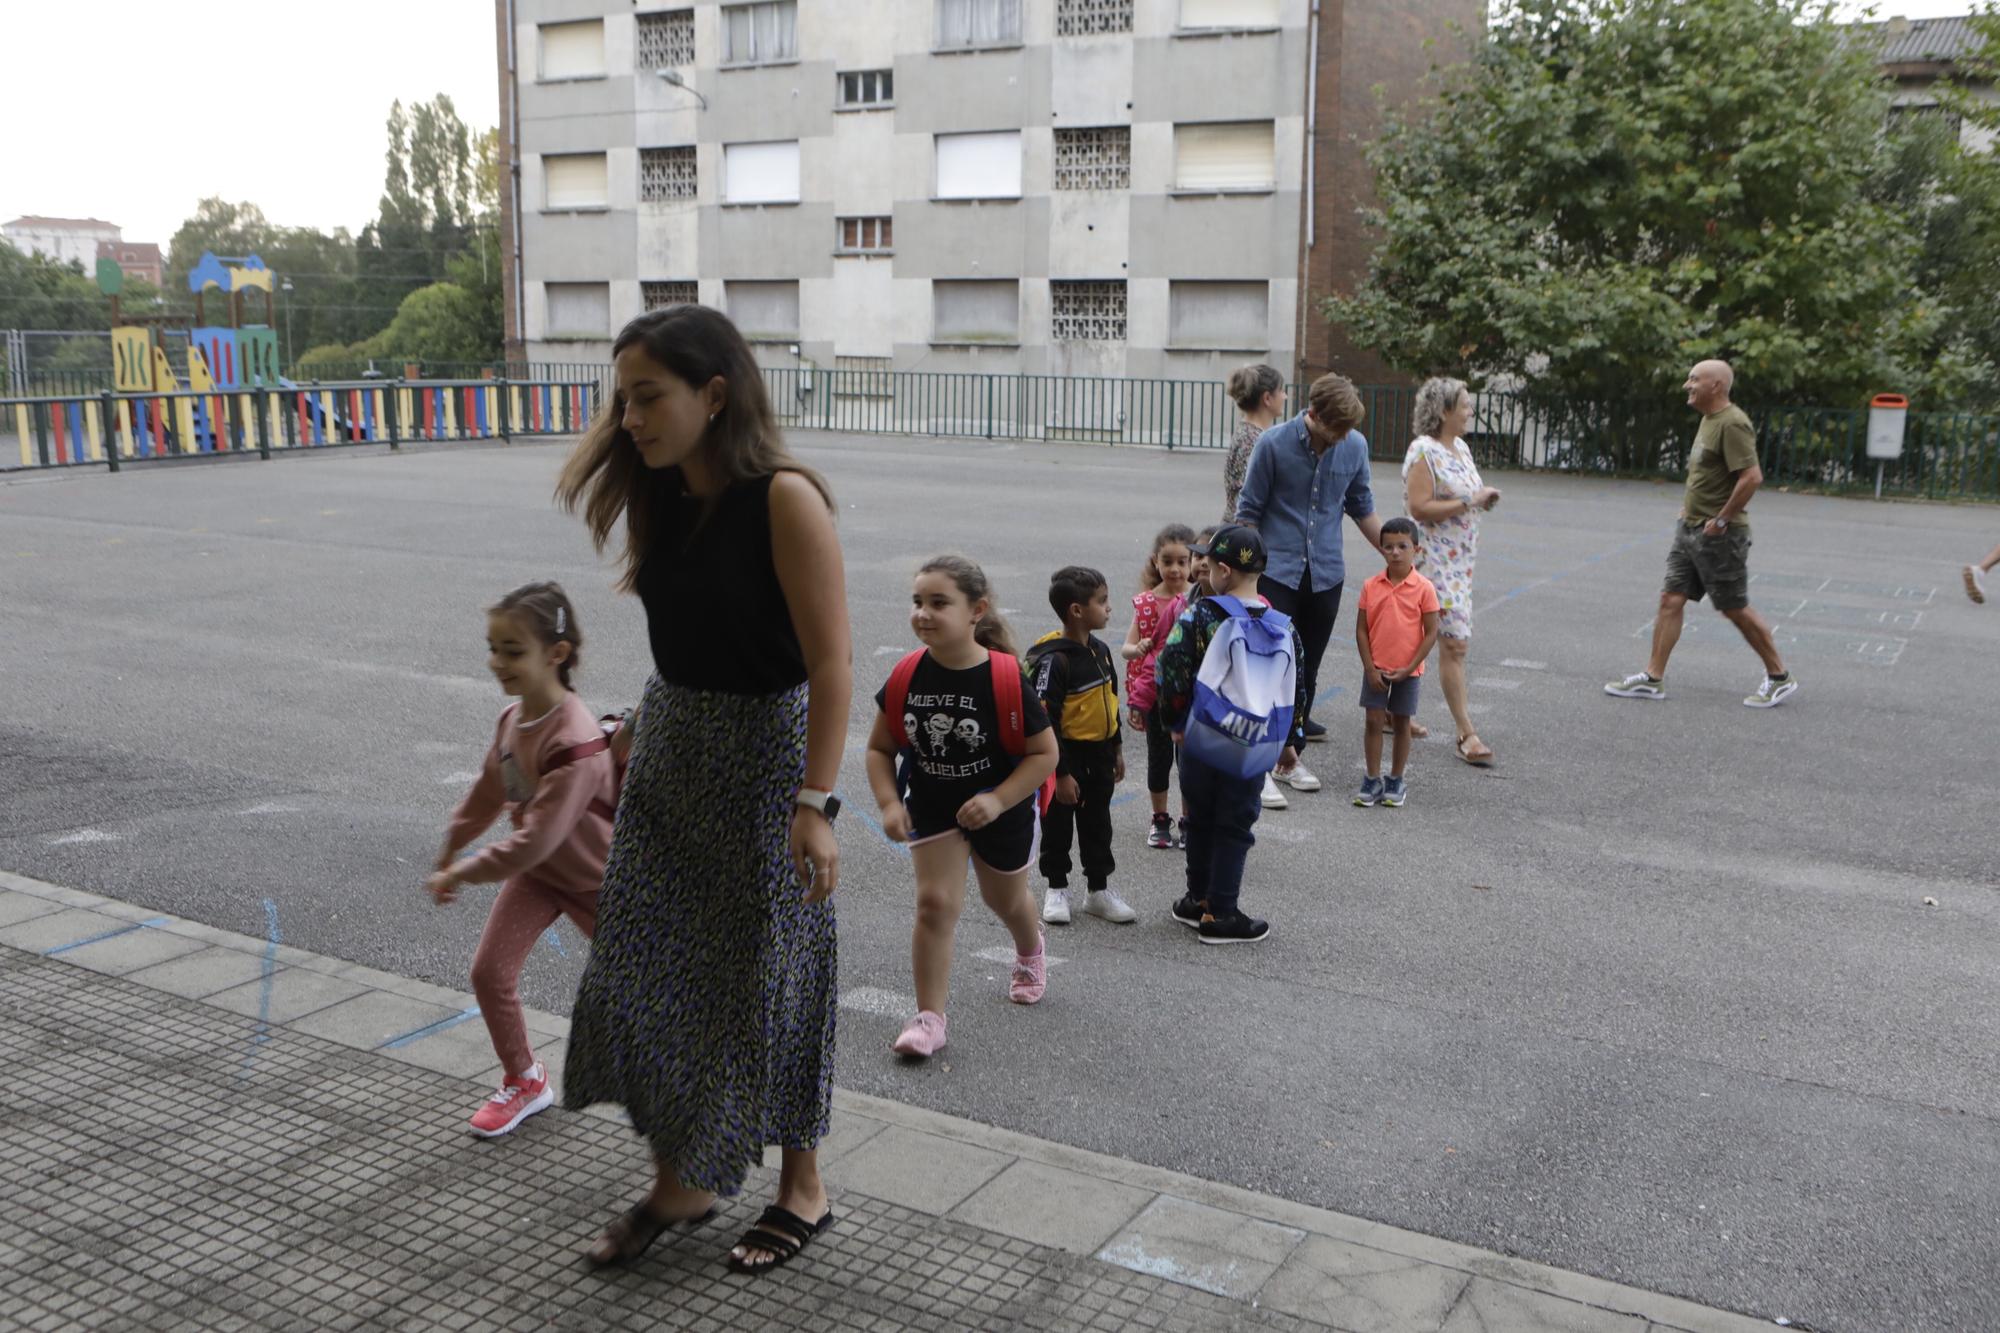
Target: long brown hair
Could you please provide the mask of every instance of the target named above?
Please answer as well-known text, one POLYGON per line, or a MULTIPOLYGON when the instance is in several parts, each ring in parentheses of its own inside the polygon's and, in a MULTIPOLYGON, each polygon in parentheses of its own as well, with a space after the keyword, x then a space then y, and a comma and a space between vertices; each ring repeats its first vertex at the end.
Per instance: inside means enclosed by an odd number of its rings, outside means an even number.
POLYGON ((1189 526, 1177 523, 1169 523, 1157 534, 1147 557, 1142 567, 1141 580, 1142 589, 1148 591, 1157 588, 1163 580, 1156 563, 1159 554, 1166 546, 1178 544, 1191 548, 1196 543, 1196 534, 1189 526))
POLYGON ((583 640, 574 607, 563 588, 557 582, 546 581, 526 584, 511 591, 488 609, 489 613, 507 614, 516 618, 546 647, 567 642, 571 653, 555 668, 564 689, 572 688, 572 674, 580 669, 583 640))
MULTIPOLYGON (((656 363, 697 390, 719 376, 725 384, 725 403, 709 423, 699 447, 726 485, 790 471, 808 478, 833 510, 830 488, 819 474, 793 457, 785 447, 761 374, 748 345, 734 324, 721 313, 700 305, 681 305, 643 314, 626 325, 613 344, 613 358, 636 344, 656 363)), ((619 590, 633 591, 656 525, 647 470, 622 422, 625 404, 622 392, 613 392, 569 457, 556 486, 556 497, 571 514, 582 507, 597 550, 602 553, 619 518, 627 525, 619 590)))
POLYGON ((981 567, 963 556, 947 554, 936 556, 925 562, 917 572, 918 576, 933 573, 946 573, 969 604, 985 599, 988 603, 988 612, 974 624, 974 640, 990 651, 1018 657, 1009 626, 995 604, 991 584, 981 567))

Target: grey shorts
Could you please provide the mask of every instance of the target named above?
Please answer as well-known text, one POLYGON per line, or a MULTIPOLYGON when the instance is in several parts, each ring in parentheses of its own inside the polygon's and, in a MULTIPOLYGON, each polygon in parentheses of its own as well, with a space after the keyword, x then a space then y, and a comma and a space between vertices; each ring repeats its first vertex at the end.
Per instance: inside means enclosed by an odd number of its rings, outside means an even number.
POLYGON ((1395 716, 1414 717, 1418 705, 1421 677, 1409 677, 1389 684, 1385 692, 1371 691, 1364 678, 1358 704, 1364 709, 1383 710, 1395 716))
POLYGON ((1678 522, 1668 557, 1664 589, 1700 602, 1706 595, 1718 611, 1740 610, 1749 604, 1747 558, 1752 542, 1747 529, 1732 527, 1726 534, 1706 535, 1699 523, 1678 522))

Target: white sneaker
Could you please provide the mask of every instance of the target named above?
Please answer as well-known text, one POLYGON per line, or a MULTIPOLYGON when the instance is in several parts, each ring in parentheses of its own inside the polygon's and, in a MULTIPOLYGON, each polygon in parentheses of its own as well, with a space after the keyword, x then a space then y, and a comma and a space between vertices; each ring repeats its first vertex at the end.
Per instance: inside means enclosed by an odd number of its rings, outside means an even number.
POLYGON ((1042 912, 1042 921, 1052 924, 1070 924, 1072 919, 1070 901, 1066 890, 1051 887, 1046 892, 1042 912))
POLYGON ((1962 575, 1966 592, 1971 601, 1977 604, 1983 604, 1986 599, 1984 573, 1978 566, 1968 565, 1963 568, 1962 575))
POLYGON ((1789 674, 1783 681, 1775 681, 1766 675, 1756 693, 1743 700, 1745 706, 1756 708, 1769 708, 1778 706, 1799 689, 1799 682, 1795 674, 1789 674))
POLYGON ((1261 804, 1264 809, 1280 810, 1288 808, 1288 799, 1278 788, 1271 774, 1267 773, 1264 778, 1261 800, 1261 804))
POLYGON ((1301 762, 1296 764, 1290 772, 1276 774, 1277 780, 1283 782, 1295 791, 1308 793, 1319 791, 1322 786, 1321 780, 1317 777, 1301 762))
POLYGON ((1113 890, 1088 891, 1084 912, 1114 923, 1131 923, 1137 919, 1137 913, 1113 890))

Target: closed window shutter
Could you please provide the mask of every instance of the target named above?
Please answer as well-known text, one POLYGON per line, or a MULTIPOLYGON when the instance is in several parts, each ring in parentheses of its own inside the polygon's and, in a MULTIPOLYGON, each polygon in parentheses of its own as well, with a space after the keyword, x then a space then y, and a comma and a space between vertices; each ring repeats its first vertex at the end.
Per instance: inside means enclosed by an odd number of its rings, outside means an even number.
POLYGON ((607 159, 604 153, 543 156, 546 206, 551 209, 604 207, 608 204, 607 159))
POLYGON ((609 337, 609 313, 608 284, 600 283, 545 283, 548 331, 551 335, 581 335, 609 337))
POLYGON ((1186 28, 1266 27, 1279 24, 1279 0, 1181 0, 1180 26, 1186 28))
POLYGON ((1261 351, 1269 345, 1269 294, 1267 282, 1175 281, 1170 284, 1169 346, 1261 351))
POLYGON ((580 22, 545 25, 540 28, 541 44, 541 78, 547 80, 601 76, 606 74, 602 19, 580 22))
POLYGON ((940 135, 936 136, 936 197, 947 199, 1020 198, 1022 190, 1022 137, 1019 131, 940 135))
POLYGON ((799 282, 795 281, 732 281, 725 283, 725 303, 729 317, 746 337, 795 339, 799 336, 800 324, 799 282))
POLYGON ((733 144, 725 146, 724 200, 731 203, 796 202, 800 200, 800 147, 797 141, 733 144))
POLYGON ((933 282, 934 312, 934 337, 936 341, 1015 342, 1019 337, 1019 282, 1012 280, 941 280, 933 282))
POLYGON ((1176 188, 1193 190, 1271 188, 1275 183, 1275 157, 1274 126, 1269 122, 1176 126, 1176 188))

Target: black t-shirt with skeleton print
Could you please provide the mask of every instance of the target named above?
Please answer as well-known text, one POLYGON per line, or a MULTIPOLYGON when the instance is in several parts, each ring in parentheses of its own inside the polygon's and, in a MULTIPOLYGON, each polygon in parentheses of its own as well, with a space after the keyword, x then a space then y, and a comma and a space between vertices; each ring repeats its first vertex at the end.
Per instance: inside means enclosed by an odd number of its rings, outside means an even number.
MULTIPOLYGON (((974 796, 999 786, 1013 770, 1018 760, 1007 753, 999 736, 990 662, 962 670, 946 669, 926 654, 913 673, 902 716, 888 718, 891 729, 903 733, 911 755, 908 804, 916 837, 944 832, 955 825, 960 807, 974 796)), ((1024 674, 1022 700, 1024 736, 1032 736, 1049 728, 1048 714, 1024 674)), ((885 706, 886 686, 875 695, 878 709, 885 706)), ((1032 800, 1022 802, 1032 811, 1032 800)))

